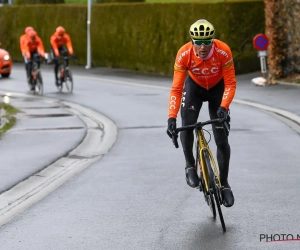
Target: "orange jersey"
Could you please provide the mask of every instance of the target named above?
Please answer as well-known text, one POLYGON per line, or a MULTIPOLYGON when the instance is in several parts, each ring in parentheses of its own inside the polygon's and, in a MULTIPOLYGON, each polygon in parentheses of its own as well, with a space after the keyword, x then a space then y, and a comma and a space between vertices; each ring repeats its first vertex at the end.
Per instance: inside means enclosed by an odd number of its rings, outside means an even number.
POLYGON ((59 52, 58 48, 62 47, 65 43, 66 45, 68 50, 70 54, 71 54, 75 53, 73 52, 72 43, 69 35, 65 33, 62 37, 59 37, 56 32, 51 36, 50 41, 50 42, 55 54, 55 56, 59 56, 59 52))
POLYGON ((24 48, 23 44, 27 37, 27 34, 24 34, 20 36, 20 48, 23 55, 24 55, 24 48))
POLYGON ((31 57, 30 53, 35 51, 37 50, 39 54, 43 57, 45 56, 45 53, 43 44, 41 39, 37 36, 36 37, 35 41, 33 41, 28 37, 26 37, 23 43, 23 53, 27 58, 31 58, 31 57))
POLYGON ((200 86, 208 90, 213 87, 224 77, 224 92, 221 104, 221 106, 228 110, 229 106, 232 101, 235 94, 236 86, 235 70, 231 51, 228 45, 220 40, 214 39, 211 51, 205 60, 198 57, 194 51, 192 41, 186 44, 180 48, 177 54, 174 67, 174 73, 172 86, 169 98, 169 118, 176 118, 180 107, 184 84, 187 72, 194 81, 200 86))

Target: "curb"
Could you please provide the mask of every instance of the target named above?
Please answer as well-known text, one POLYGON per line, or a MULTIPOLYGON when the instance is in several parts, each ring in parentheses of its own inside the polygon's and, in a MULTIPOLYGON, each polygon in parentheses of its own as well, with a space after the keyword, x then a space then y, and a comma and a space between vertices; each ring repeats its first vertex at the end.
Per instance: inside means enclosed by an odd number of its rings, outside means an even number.
MULTIPOLYGON (((12 218, 43 198, 70 179, 103 157, 108 152, 115 142, 117 138, 117 128, 114 122, 101 114, 90 109, 74 103, 56 100, 56 99, 41 97, 34 97, 29 95, 17 93, 9 94, 11 96, 28 97, 42 99, 63 104, 65 108, 76 115, 86 124, 87 132, 83 141, 66 156, 58 159, 52 164, 26 179, 0 195, 0 226, 10 221, 12 218)), ((0 90, 0 94, 6 95, 7 94, 0 90)))
POLYGON ((288 82, 280 81, 274 81, 278 84, 283 85, 293 86, 300 87, 300 84, 288 82))

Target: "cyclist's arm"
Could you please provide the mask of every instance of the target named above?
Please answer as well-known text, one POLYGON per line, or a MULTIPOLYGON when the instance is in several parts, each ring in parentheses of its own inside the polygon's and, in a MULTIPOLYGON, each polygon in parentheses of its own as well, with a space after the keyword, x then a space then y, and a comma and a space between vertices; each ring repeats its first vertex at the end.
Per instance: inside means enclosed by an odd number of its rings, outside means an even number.
POLYGON ((43 43, 40 37, 37 37, 38 47, 38 53, 43 57, 45 57, 45 52, 44 48, 43 43))
POLYGON ((57 58, 60 54, 59 53, 58 47, 56 43, 56 37, 54 36, 52 36, 50 40, 50 43, 53 49, 55 55, 57 58))
POLYGON ((23 43, 23 52, 27 59, 30 59, 31 58, 31 54, 29 48, 29 42, 27 38, 23 43))
POLYGON ((75 52, 73 52, 72 43, 70 37, 70 36, 65 34, 66 40, 66 45, 68 50, 71 55, 75 52))
POLYGON ((23 46, 25 37, 23 34, 20 38, 20 46, 21 52, 24 56, 24 47, 23 49, 24 45, 23 46))
POLYGON ((231 51, 228 47, 228 50, 226 51, 228 55, 228 58, 225 58, 222 71, 223 71, 224 81, 224 92, 221 104, 221 106, 228 110, 231 103, 234 97, 236 89, 236 80, 235 73, 234 64, 231 51))
POLYGON ((181 47, 177 53, 174 66, 173 82, 169 97, 169 102, 168 104, 169 108, 168 117, 171 118, 177 118, 177 115, 180 108, 183 89, 185 80, 187 74, 188 66, 187 68, 189 56, 190 50, 191 52, 190 44, 186 44, 181 47))
POLYGON ((186 70, 175 65, 174 68, 174 73, 172 87, 170 92, 169 101, 169 113, 168 117, 171 118, 177 118, 177 115, 180 108, 181 101, 184 83, 186 76, 186 70))

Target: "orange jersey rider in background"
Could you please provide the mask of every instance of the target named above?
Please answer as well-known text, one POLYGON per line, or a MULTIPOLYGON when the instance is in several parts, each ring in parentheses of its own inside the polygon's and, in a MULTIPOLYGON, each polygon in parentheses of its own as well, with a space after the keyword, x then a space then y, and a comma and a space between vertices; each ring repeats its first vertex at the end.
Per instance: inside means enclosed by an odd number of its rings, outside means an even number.
MULTIPOLYGON (((20 48, 23 56, 25 55, 24 50, 25 44, 24 44, 27 40, 28 42, 28 34, 32 29, 34 32, 34 28, 32 27, 26 27, 25 32, 25 34, 21 35, 20 38, 20 48)), ((36 39, 35 37, 36 41, 38 41, 41 45, 42 43, 43 48, 44 48, 41 38, 36 34, 36 39)))
POLYGON ((51 54, 55 64, 54 70, 55 76, 55 82, 56 86, 59 86, 60 84, 58 77, 59 57, 60 55, 64 57, 65 57, 66 64, 67 68, 69 64, 68 56, 68 52, 75 59, 76 57, 74 53, 70 36, 66 33, 64 28, 61 26, 59 26, 51 37, 50 39, 51 47, 51 54), (64 46, 66 43, 67 51, 64 46))
MULTIPOLYGON (((36 30, 35 32, 33 29, 28 31, 27 36, 23 41, 22 46, 22 52, 24 57, 28 83, 31 83, 31 79, 32 75, 31 76, 32 66, 32 60, 36 58, 37 57, 45 57, 45 53, 43 44, 41 40, 37 35, 36 30)), ((37 61, 38 67, 40 67, 40 60, 37 61)), ((34 86, 31 86, 32 91, 34 88, 34 86)))
MULTIPOLYGON (((196 123, 201 109, 204 102, 208 102, 209 115, 211 119, 221 118, 222 122, 228 122, 230 126, 229 107, 235 94, 236 88, 236 82, 234 66, 231 50, 227 44, 214 38, 215 30, 213 25, 206 20, 200 19, 190 26, 190 33, 191 41, 181 47, 177 54, 174 67, 174 74, 172 87, 170 93, 168 107, 168 125, 167 132, 171 139, 176 127, 176 120, 178 112, 181 106, 181 117, 183 126, 191 125, 196 123)), ((212 127, 217 149, 217 158, 220 171, 220 180, 222 185, 221 192, 224 206, 231 207, 234 203, 234 197, 231 188, 228 183, 228 178, 230 154, 230 146, 228 140, 228 136, 224 132, 222 124, 213 124, 212 127)), ((187 184, 194 188, 199 186, 199 179, 195 165, 195 159, 193 153, 193 147, 194 139, 193 130, 185 130, 180 133, 180 137, 186 163, 185 170, 187 184)))
POLYGON ((23 45, 23 50, 24 54, 27 59, 31 59, 33 55, 33 53, 36 53, 43 57, 45 56, 45 53, 43 44, 40 38, 37 37, 37 33, 33 30, 30 30, 28 33, 28 37, 24 40, 23 45))
POLYGON ((50 40, 51 46, 54 52, 54 54, 57 58, 60 54, 60 52, 59 50, 66 44, 69 54, 73 55, 72 54, 74 53, 70 36, 66 33, 64 28, 60 26, 60 27, 57 28, 55 33, 51 36, 50 40))

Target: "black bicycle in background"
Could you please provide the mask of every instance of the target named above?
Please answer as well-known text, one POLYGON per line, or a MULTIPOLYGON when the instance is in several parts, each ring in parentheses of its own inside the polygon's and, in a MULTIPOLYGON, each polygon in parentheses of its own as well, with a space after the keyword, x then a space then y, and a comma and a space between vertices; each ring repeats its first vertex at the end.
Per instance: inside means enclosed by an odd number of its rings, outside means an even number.
POLYGON ((42 62, 42 58, 40 55, 36 54, 35 54, 32 59, 32 66, 30 74, 31 74, 30 80, 28 84, 30 89, 34 94, 43 95, 43 81, 41 73, 40 66, 42 62))
POLYGON ((67 92, 67 93, 71 93, 73 92, 74 84, 72 74, 70 67, 70 63, 68 66, 67 63, 67 59, 68 59, 72 58, 74 62, 76 60, 72 57, 68 56, 60 56, 59 59, 58 76, 58 83, 57 87, 60 93, 61 92, 62 92, 64 87, 64 85, 67 92))

